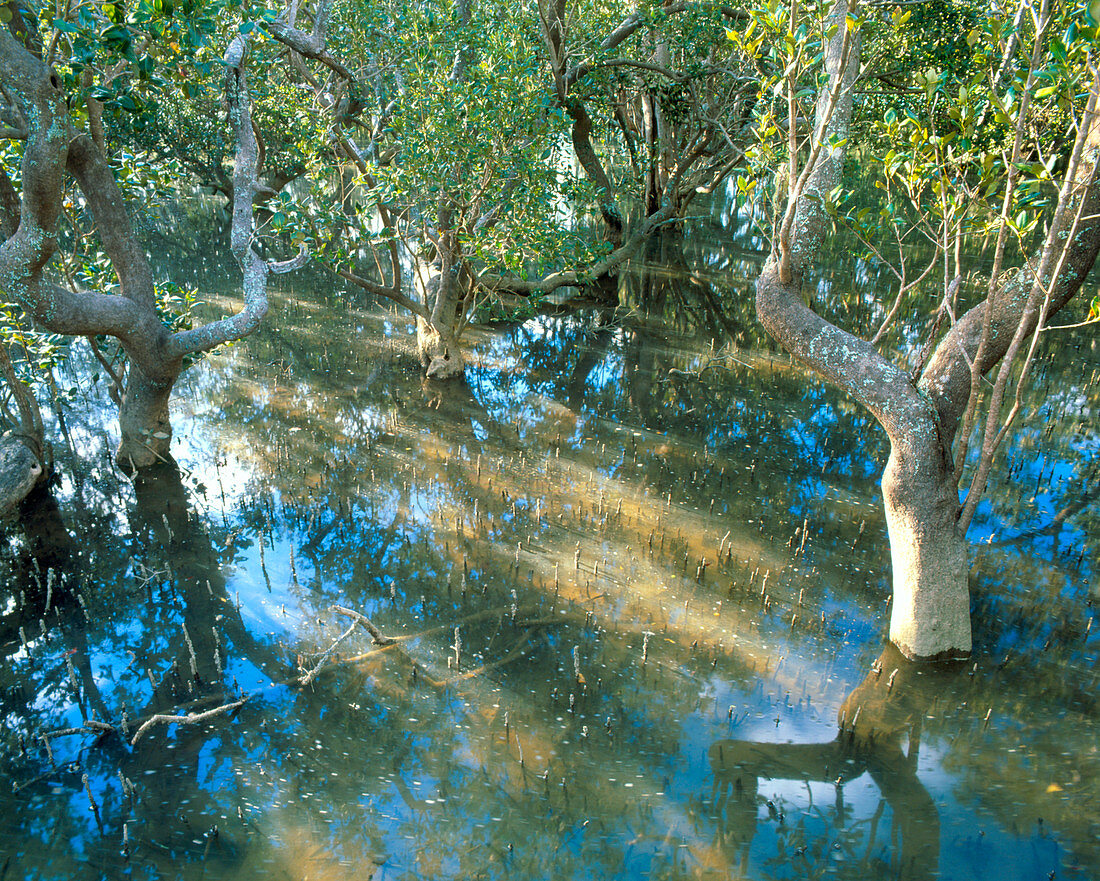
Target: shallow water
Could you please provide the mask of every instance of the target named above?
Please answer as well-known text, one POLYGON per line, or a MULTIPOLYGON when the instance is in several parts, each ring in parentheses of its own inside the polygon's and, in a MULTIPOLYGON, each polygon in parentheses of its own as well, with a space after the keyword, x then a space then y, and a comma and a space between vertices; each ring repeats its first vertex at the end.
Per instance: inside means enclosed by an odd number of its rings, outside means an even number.
POLYGON ((130 483, 110 466, 107 429, 82 414, 101 393, 88 372, 73 371, 63 433, 82 465, 65 464, 57 499, 0 547, 5 577, 2 683, 4 793, 0 878, 978 878, 1096 877, 1100 872, 1100 774, 1095 609, 1096 512, 1086 504, 1045 533, 1024 536, 1095 491, 1098 352, 1077 337, 1041 364, 1038 389, 1048 402, 1004 458, 1008 473, 974 525, 975 659, 952 670, 913 669, 885 647, 890 565, 877 486, 885 444, 865 413, 814 382, 759 338, 745 305, 721 308, 749 272, 739 254, 710 253, 694 275, 666 265, 623 278, 623 308, 558 314, 475 334, 467 385, 424 383, 406 355, 412 340, 405 319, 302 288, 277 293, 272 319, 258 336, 208 358, 182 381, 174 415, 178 463, 130 483), (193 715, 247 699, 239 706, 193 725, 162 720, 136 735, 153 714, 193 715), (109 720, 116 732, 84 729, 84 720, 109 720), (382 645, 345 608, 369 619, 382 645))

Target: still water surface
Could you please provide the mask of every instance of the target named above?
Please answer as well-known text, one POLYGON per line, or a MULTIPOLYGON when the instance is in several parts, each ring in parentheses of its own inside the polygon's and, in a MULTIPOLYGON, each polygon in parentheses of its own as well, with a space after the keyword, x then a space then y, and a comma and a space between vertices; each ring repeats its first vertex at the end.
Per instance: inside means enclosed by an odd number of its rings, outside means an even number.
POLYGON ((406 353, 413 343, 406 320, 306 286, 276 293, 272 319, 258 336, 210 357, 182 380, 174 415, 178 469, 164 467, 131 483, 109 465, 112 424, 88 419, 86 403, 104 397, 89 372, 73 371, 54 435, 79 458, 65 458, 61 486, 0 547, 3 578, 0 879, 792 878, 1027 879, 1100 877, 1100 771, 1095 610, 1096 513, 1086 503, 1096 487, 1097 353, 1086 337, 1067 339, 1040 366, 1038 414, 1005 457, 1006 477, 974 524, 975 659, 955 669, 914 669, 885 647, 890 565, 877 487, 885 443, 864 413, 808 378, 758 336, 747 305, 745 255, 705 253, 637 269, 622 280, 622 308, 565 311, 475 334, 467 385, 424 383, 406 353), (202 722, 140 726, 155 714, 191 715, 245 701, 202 722))

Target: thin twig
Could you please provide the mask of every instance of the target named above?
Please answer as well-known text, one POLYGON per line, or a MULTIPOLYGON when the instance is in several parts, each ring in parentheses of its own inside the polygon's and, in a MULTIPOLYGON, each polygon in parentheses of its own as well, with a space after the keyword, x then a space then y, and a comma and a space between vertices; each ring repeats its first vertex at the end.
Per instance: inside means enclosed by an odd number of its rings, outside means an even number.
POLYGON ((298 681, 301 686, 309 685, 317 675, 340 643, 354 632, 360 622, 356 620, 352 624, 344 633, 340 635, 322 655, 313 668, 307 673, 298 679, 298 681))
POLYGON ((1076 329, 1100 323, 1100 317, 1099 317, 1072 324, 1045 326, 1040 329, 1044 332, 1076 329))

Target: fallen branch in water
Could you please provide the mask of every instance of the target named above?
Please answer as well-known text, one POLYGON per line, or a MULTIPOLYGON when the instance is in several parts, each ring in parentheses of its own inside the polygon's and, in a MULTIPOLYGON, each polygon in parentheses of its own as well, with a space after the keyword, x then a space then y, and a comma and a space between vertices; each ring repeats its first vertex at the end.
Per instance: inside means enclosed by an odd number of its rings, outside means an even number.
MULTIPOLYGON (((450 624, 432 627, 414 634, 404 634, 394 637, 387 636, 365 616, 355 610, 333 604, 332 611, 353 619, 353 625, 333 643, 310 672, 299 678, 298 685, 308 685, 320 671, 339 643, 348 637, 357 625, 363 626, 371 635, 373 641, 379 648, 353 656, 340 659, 338 663, 342 665, 356 664, 382 653, 396 651, 413 670, 414 678, 437 690, 444 688, 453 683, 469 679, 514 660, 522 655, 530 638, 530 629, 537 626, 553 626, 562 622, 549 618, 533 619, 521 622, 521 626, 528 628, 514 648, 504 657, 467 672, 442 680, 435 679, 421 662, 399 644, 451 631, 455 627, 481 620, 503 617, 512 613, 512 606, 502 606, 472 613, 456 619, 450 624)), ((517 613, 534 614, 539 610, 535 605, 518 608, 517 613)))
POLYGON ((113 725, 95 720, 84 721, 83 726, 62 729, 58 729, 41 734, 40 739, 46 740, 58 737, 80 734, 94 733, 98 735, 118 731, 113 725))
POLYGON ((358 612, 335 604, 332 609, 342 615, 353 618, 370 633, 375 644, 380 645, 387 645, 392 644, 395 640, 385 636, 367 617, 358 612))
MULTIPOLYGON (((344 659, 343 663, 353 663, 364 660, 382 652, 390 651, 401 643, 421 639, 439 634, 452 632, 455 626, 460 626, 482 620, 495 618, 511 614, 511 606, 507 605, 479 611, 455 619, 449 624, 435 626, 412 634, 403 634, 393 637, 387 637, 383 647, 344 659)), ((522 615, 533 614, 538 611, 537 606, 525 606, 517 608, 517 613, 522 615)), ((332 607, 338 611, 341 607, 332 607)))
MULTIPOLYGON (((404 649, 397 644, 400 639, 407 639, 412 637, 401 637, 397 639, 385 636, 367 617, 358 612, 339 605, 334 605, 330 607, 337 613, 354 619, 353 630, 356 624, 363 626, 371 635, 374 643, 381 647, 375 651, 395 650, 412 666, 414 680, 420 678, 433 688, 438 689, 443 686, 440 682, 428 674, 422 665, 404 649)), ((350 663, 355 659, 345 659, 343 663, 350 663)), ((351 633, 350 629, 345 636, 351 633)))
POLYGON ((325 651, 312 669, 307 673, 299 678, 298 683, 302 686, 310 684, 325 664, 340 643, 354 632, 361 622, 357 620, 353 622, 351 626, 333 642, 331 646, 325 651))
POLYGON ((237 709, 241 707, 249 698, 246 696, 240 700, 220 706, 204 712, 182 715, 155 714, 141 725, 130 742, 130 746, 135 746, 148 730, 158 723, 169 724, 173 723, 183 725, 196 724, 237 709))
POLYGON ((82 769, 81 762, 74 760, 60 765, 55 765, 32 778, 21 783, 13 783, 12 792, 17 795, 24 790, 44 781, 53 781, 55 786, 58 775, 65 773, 76 775, 80 773, 82 769))
MULTIPOLYGON (((513 607, 509 604, 479 611, 454 619, 449 624, 439 625, 420 631, 414 634, 403 635, 393 638, 394 642, 422 639, 442 633, 451 633, 455 626, 461 626, 482 620, 511 616, 513 607)), ((536 605, 516 607, 516 615, 523 615, 534 614, 539 610, 536 605)))

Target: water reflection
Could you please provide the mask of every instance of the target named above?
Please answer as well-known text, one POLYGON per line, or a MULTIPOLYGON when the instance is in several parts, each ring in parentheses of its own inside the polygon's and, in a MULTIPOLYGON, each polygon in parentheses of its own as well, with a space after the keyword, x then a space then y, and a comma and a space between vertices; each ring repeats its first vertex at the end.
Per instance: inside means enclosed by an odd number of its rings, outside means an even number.
MULTIPOLYGON (((81 467, 66 463, 57 503, 46 495, 0 545, 4 607, 0 767, 18 791, 3 794, 2 856, 11 877, 259 878, 692 877, 1039 877, 1097 866, 1096 636, 1085 601, 1096 538, 1087 509, 1064 520, 1059 546, 989 543, 975 567, 979 664, 953 674, 918 673, 885 655, 869 676, 887 612, 887 560, 875 478, 884 448, 865 417, 753 338, 747 307, 731 296, 744 255, 731 248, 685 259, 707 269, 686 280, 683 263, 635 268, 622 279, 624 307, 561 311, 478 337, 467 387, 426 383, 401 353, 410 338, 401 322, 325 291, 276 293, 273 324, 184 378, 176 453, 183 468, 155 469, 131 484, 112 470, 102 426, 79 410, 64 415, 81 467), (193 724, 157 723, 132 744, 139 726, 157 714, 187 716, 238 703, 245 704, 193 724), (382 640, 336 606, 367 617, 382 640)), ((1025 440, 1009 454, 1019 480, 1033 485, 1087 447, 1073 432, 1025 440), (1045 467, 1034 471, 1028 445, 1041 443, 1045 467)), ((982 515, 992 525, 1020 496, 1012 483, 982 515)), ((88 379, 77 371, 66 381, 90 395, 88 379)))
POLYGON ((922 879, 939 878, 940 822, 934 800, 917 775, 923 717, 932 705, 955 692, 954 701, 960 702, 962 669, 932 669, 911 664, 889 644, 872 666, 870 673, 841 704, 837 737, 826 743, 795 744, 721 739, 710 746, 708 757, 714 780, 712 793, 719 818, 719 837, 733 864, 746 871, 762 805, 767 807, 769 818, 788 826, 776 832, 776 847, 784 852, 789 865, 815 878, 843 859, 847 865, 841 876, 922 879), (803 783, 812 802, 812 783, 832 785, 835 795, 830 817, 835 831, 820 837, 807 834, 812 814, 803 808, 797 821, 760 794, 760 777, 803 783), (881 799, 865 830, 860 829, 845 801, 845 787, 866 774, 874 783, 881 799))

